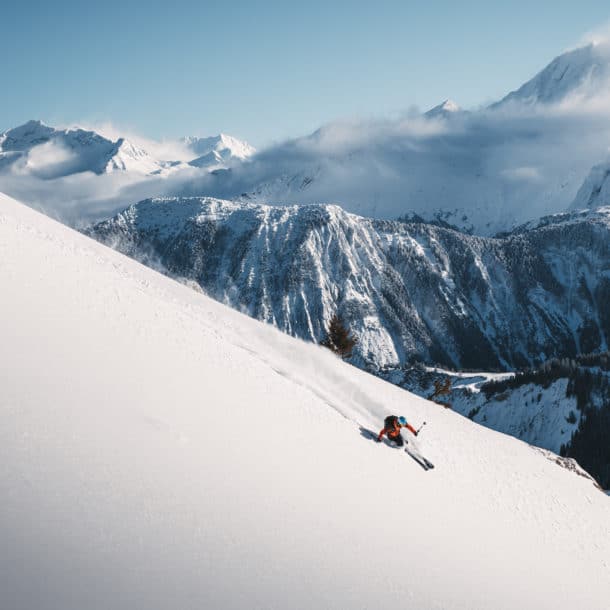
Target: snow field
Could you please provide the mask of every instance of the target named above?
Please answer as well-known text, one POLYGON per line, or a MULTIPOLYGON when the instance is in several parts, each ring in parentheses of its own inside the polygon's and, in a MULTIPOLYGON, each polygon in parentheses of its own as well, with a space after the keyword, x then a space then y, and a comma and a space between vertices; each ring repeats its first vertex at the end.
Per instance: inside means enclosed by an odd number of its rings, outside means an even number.
POLYGON ((0 195, 0 498, 0 590, 8 609, 60 610, 142 608, 374 608, 394 606, 423 609, 606 608, 610 590, 610 502, 591 482, 555 465, 525 444, 482 427, 345 364, 321 348, 297 341, 188 289, 0 195), (358 425, 377 430, 388 412, 403 414, 416 426, 428 422, 417 443, 437 468, 426 473, 405 454, 362 438, 358 425))

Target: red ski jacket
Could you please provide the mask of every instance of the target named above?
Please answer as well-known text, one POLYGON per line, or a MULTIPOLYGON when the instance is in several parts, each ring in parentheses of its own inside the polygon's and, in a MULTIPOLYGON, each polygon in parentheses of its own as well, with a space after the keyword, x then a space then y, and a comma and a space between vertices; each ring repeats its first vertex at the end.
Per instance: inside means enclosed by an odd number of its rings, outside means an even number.
MULTIPOLYGON (((401 426, 396 419, 391 428, 383 428, 380 432, 377 438, 378 441, 381 441, 382 437, 387 434, 388 438, 392 439, 396 439, 400 434, 401 426)), ((417 432, 411 425, 407 423, 405 427, 410 431, 417 437, 417 432)))

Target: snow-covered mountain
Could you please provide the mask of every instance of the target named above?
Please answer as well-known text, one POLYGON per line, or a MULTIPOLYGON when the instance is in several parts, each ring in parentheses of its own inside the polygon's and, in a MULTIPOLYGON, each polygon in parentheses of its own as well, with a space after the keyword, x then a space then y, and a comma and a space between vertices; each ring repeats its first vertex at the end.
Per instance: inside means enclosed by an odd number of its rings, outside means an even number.
POLYGON ((243 161, 249 158, 256 152, 255 148, 245 142, 231 136, 222 133, 217 136, 203 138, 193 137, 185 137, 181 141, 192 153, 194 157, 189 163, 196 167, 222 167, 227 165, 236 160, 243 161))
POLYGON ((575 207, 608 204, 602 196, 610 128, 605 95, 610 89, 610 44, 600 43, 564 53, 522 87, 488 109, 465 111, 449 99, 422 115, 386 119, 339 121, 323 126, 311 134, 267 147, 256 153, 249 144, 224 134, 212 137, 187 137, 177 141, 137 146, 122 138, 114 140, 84 129, 58 130, 34 121, 0 135, 0 189, 78 227, 92 219, 111 215, 132 202, 152 196, 203 196, 275 205, 335 203, 354 214, 385 220, 416 217, 474 234, 488 236, 508 232, 525 223, 575 207), (94 173, 76 180, 45 181, 80 172, 94 173), (579 99, 588 103, 566 103, 579 99))
POLYGON ((114 214, 132 203, 146 197, 199 192, 198 184, 208 173, 232 168, 247 160, 255 151, 248 144, 224 134, 209 138, 191 138, 157 141, 133 135, 129 139, 121 136, 119 131, 110 125, 101 125, 98 131, 80 128, 60 129, 45 125, 39 121, 30 121, 23 125, 0 134, 0 190, 73 227, 81 227, 114 214))
POLYGON ((293 335, 319 342, 332 315, 339 311, 358 338, 354 362, 371 369, 402 364, 414 359, 462 368, 523 368, 548 359, 607 349, 610 342, 610 321, 607 304, 610 300, 610 208, 547 218, 533 228, 525 228, 501 239, 474 237, 431 224, 381 221, 354 216, 335 206, 269 206, 237 203, 206 198, 148 199, 91 228, 88 233, 106 244, 175 276, 196 282, 213 297, 293 335))
POLYGON ((335 134, 336 126, 329 126, 319 133, 263 151, 250 163, 206 177, 189 190, 189 194, 278 205, 328 202, 337 203, 351 213, 389 220, 415 214, 426 220, 442 222, 473 234, 491 236, 541 216, 563 211, 569 207, 588 172, 605 154, 610 135, 610 123, 587 139, 585 150, 577 143, 578 157, 570 154, 554 155, 556 149, 569 150, 576 135, 574 125, 567 125, 558 117, 548 123, 537 118, 499 119, 492 114, 458 113, 455 119, 438 125, 439 121, 414 120, 410 126, 394 126, 388 131, 385 126, 354 126, 335 134), (335 139, 347 141, 336 150, 335 139))
POLYGON ((68 129, 56 129, 34 120, 0 134, 0 171, 12 165, 17 165, 17 171, 43 178, 55 178, 87 171, 97 174, 103 174, 119 171, 126 171, 147 174, 159 169, 161 165, 143 150, 123 138, 112 141, 94 132, 78 128, 68 129))
POLYGON ((579 190, 570 208, 576 210, 585 209, 593 209, 610 205, 610 160, 593 167, 586 179, 579 190))
POLYGON ((442 221, 462 230, 487 236, 506 231, 541 216, 563 211, 569 207, 591 168, 605 158, 610 137, 610 122, 604 97, 610 92, 610 44, 599 42, 560 55, 530 81, 489 108, 467 113, 449 99, 419 117, 372 121, 343 121, 323 126, 314 133, 261 151, 255 162, 231 172, 217 174, 201 185, 199 194, 274 204, 337 203, 352 213, 390 220, 414 214, 427 220, 442 221), (560 102, 597 99, 596 111, 591 115, 577 104, 558 110, 560 102))
POLYGON ((200 194, 272 204, 337 203, 354 214, 390 220, 415 214, 426 220, 444 222, 464 231, 487 236, 511 230, 522 223, 569 209, 591 168, 606 157, 610 128, 605 97, 610 91, 610 44, 600 43, 579 48, 557 57, 535 77, 497 103, 485 109, 468 112, 449 99, 418 117, 371 121, 345 121, 325 125, 312 134, 270 148, 259 154, 254 162, 230 172, 216 174, 200 185, 200 194), (594 112, 578 105, 577 100, 598 100, 594 112), (559 107, 570 100, 575 103, 559 107))
MULTIPOLYGON (((113 140, 94 131, 79 128, 55 129, 35 119, 24 124, 0 134, 0 172, 12 166, 14 172, 45 178, 56 178, 87 171, 100 175, 120 171, 143 175, 166 175, 191 166, 210 169, 218 169, 245 160, 254 154, 255 149, 245 142, 224 134, 208 138, 186 137, 174 143, 173 150, 182 157, 178 159, 157 158, 123 137, 113 140)), ((172 142, 168 142, 165 147, 172 150, 172 142)))
POLYGON ((0 394, 0 543, 3 561, 0 579, 3 603, 7 608, 74 609, 259 608, 354 608, 401 607, 471 610, 537 608, 605 610, 610 596, 610 502, 571 461, 562 469, 551 455, 480 426, 341 362, 326 350, 297 341, 186 288, 2 196, 0 200, 0 315, 2 390, 0 394), (404 453, 361 437, 358 426, 377 429, 388 411, 405 414, 413 424, 428 423, 416 442, 437 467, 426 473, 404 453))
POLYGON ((510 93, 493 107, 500 107, 509 104, 556 104, 571 98, 578 100, 586 100, 601 94, 610 95, 610 43, 604 42, 591 44, 571 50, 557 57, 545 68, 517 90, 510 93))
POLYGON ((455 116, 457 114, 464 112, 457 103, 450 99, 448 99, 428 111, 423 115, 429 118, 447 118, 455 116))
POLYGON ((35 122, 3 134, 0 146, 0 189, 65 220, 64 206, 70 210, 67 221, 79 226, 92 209, 109 216, 132 202, 152 196, 204 196, 276 205, 336 203, 353 214, 387 220, 415 216, 478 235, 493 236, 543 216, 562 212, 583 198, 578 189, 588 189, 587 175, 607 157, 610 125, 605 98, 610 67, 610 46, 606 43, 587 46, 561 55, 529 82, 493 107, 467 112, 448 100, 424 114, 390 119, 338 121, 321 127, 311 134, 267 147, 256 154, 250 145, 224 134, 207 138, 188 137, 181 140, 133 150, 127 141, 113 141, 83 130, 55 130, 35 122), (87 170, 96 172, 91 178, 49 184, 31 177, 54 177, 87 170), (107 171, 122 175, 108 184, 107 171), (81 210, 81 223, 72 219, 81 210), (587 104, 565 102, 584 99, 587 104))

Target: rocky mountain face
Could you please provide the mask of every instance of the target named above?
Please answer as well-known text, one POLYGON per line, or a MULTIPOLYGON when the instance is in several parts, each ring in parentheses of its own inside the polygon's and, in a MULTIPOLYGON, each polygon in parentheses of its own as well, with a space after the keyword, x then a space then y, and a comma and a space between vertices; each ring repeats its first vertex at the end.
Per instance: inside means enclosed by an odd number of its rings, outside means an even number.
POLYGON ((527 367, 554 357, 608 349, 610 334, 610 209, 549 218, 536 226, 499 238, 475 237, 432 224, 367 219, 347 213, 337 206, 315 205, 277 207, 201 198, 148 199, 89 229, 87 234, 175 277, 194 281, 209 295, 293 335, 319 342, 332 315, 338 312, 358 338, 353 363, 374 370, 415 360, 439 363, 453 367, 493 369, 527 367))

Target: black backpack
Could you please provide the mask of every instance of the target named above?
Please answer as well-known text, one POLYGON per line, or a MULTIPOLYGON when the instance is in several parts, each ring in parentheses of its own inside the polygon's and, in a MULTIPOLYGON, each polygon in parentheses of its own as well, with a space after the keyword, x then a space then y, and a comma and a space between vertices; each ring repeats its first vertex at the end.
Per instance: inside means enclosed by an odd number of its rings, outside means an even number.
POLYGON ((398 419, 398 417, 394 415, 390 415, 385 418, 384 423, 384 427, 387 431, 388 430, 395 428, 395 425, 398 419))

